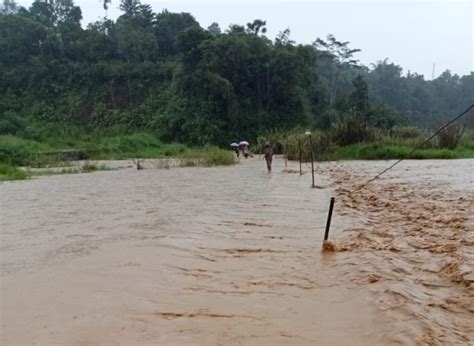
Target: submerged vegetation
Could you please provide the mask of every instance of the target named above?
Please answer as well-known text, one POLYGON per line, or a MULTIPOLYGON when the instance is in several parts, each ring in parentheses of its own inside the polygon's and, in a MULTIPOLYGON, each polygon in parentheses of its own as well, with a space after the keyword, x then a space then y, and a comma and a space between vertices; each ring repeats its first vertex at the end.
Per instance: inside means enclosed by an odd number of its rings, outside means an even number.
MULTIPOLYGON (((12 168, 20 166, 44 167, 57 165, 69 160, 125 159, 142 158, 177 158, 184 166, 233 164, 234 158, 227 148, 230 142, 246 139, 258 150, 263 139, 273 141, 278 151, 287 153, 289 158, 298 158, 298 141, 306 128, 313 129, 313 149, 318 159, 377 158, 396 158, 407 153, 420 139, 423 134, 472 103, 474 92, 474 74, 458 76, 446 71, 430 82, 416 73, 403 74, 401 67, 385 59, 369 67, 359 63, 356 57, 358 50, 330 35, 323 39, 315 37, 313 44, 298 44, 291 40, 289 30, 283 30, 273 39, 266 36, 266 21, 258 19, 244 25, 232 25, 223 31, 216 22, 204 29, 190 13, 153 12, 152 7, 137 0, 120 0, 122 15, 114 21, 106 18, 83 27, 81 9, 70 0, 34 1, 29 8, 20 7, 12 0, 5 0, 0 9, 0 161, 4 166, 2 176, 28 177, 29 173, 12 168)), ((433 147, 422 148, 411 155, 417 158, 441 158, 472 157, 472 138, 459 127, 453 127, 442 133, 433 147)), ((467 129, 473 126, 472 114, 462 120, 467 129)), ((310 151, 305 143, 305 156, 310 151)))

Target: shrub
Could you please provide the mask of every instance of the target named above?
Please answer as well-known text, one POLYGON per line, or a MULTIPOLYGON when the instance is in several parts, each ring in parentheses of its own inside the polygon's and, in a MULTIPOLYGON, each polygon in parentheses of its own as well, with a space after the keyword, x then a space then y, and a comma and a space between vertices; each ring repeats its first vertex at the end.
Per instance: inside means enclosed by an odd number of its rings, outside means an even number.
POLYGON ((230 165, 234 164, 235 160, 233 151, 228 150, 224 150, 216 147, 211 146, 207 146, 202 150, 195 150, 187 151, 177 156, 181 167, 200 166, 209 166, 230 165))
POLYGON ((184 145, 180 144, 169 144, 171 145, 167 145, 165 150, 164 151, 164 156, 169 157, 175 156, 179 154, 184 154, 182 153, 186 152, 186 148, 184 145))
POLYGON ((206 146, 204 152, 204 165, 208 166, 231 165, 235 163, 235 160, 233 151, 220 149, 216 147, 206 146))
POLYGON ((162 145, 161 141, 151 134, 147 133, 136 133, 132 134, 119 136, 107 137, 100 140, 96 147, 97 150, 100 151, 116 153, 124 153, 133 154, 147 148, 160 148, 162 145))
POLYGON ((34 154, 40 147, 39 143, 27 140, 22 139, 12 135, 0 135, 0 163, 4 163, 15 166, 24 165, 28 165, 34 154))
MULTIPOLYGON (((297 128, 287 132, 279 132, 275 131, 267 133, 266 135, 258 138, 257 150, 263 153, 264 143, 269 141, 272 145, 275 154, 285 154, 289 160, 299 160, 299 156, 300 144, 301 146, 301 150, 302 160, 307 161, 311 159, 311 151, 310 138, 305 135, 305 129, 297 128)), ((329 134, 326 132, 315 130, 317 131, 312 131, 311 140, 313 147, 313 151, 315 159, 319 159, 323 158, 325 153, 331 145, 331 140, 329 134)))
POLYGON ((21 180, 26 179, 30 177, 30 173, 27 171, 22 170, 10 165, 6 164, 0 163, 0 181, 11 180, 21 180))
POLYGON ((370 142, 376 140, 377 136, 377 131, 362 120, 355 116, 347 116, 344 120, 337 122, 331 130, 331 138, 333 143, 343 146, 363 142, 370 142))
POLYGON ((421 138, 422 134, 422 132, 418 128, 411 126, 397 126, 392 129, 391 133, 392 137, 399 139, 406 140, 413 140, 421 138))
POLYGON ((5 112, 3 116, 0 120, 0 135, 10 134, 14 135, 19 134, 25 131, 25 125, 24 121, 13 112, 5 112))
POLYGON ((463 128, 460 126, 456 126, 452 125, 443 129, 438 135, 438 144, 440 148, 453 149, 457 147, 460 143, 463 133, 463 128))

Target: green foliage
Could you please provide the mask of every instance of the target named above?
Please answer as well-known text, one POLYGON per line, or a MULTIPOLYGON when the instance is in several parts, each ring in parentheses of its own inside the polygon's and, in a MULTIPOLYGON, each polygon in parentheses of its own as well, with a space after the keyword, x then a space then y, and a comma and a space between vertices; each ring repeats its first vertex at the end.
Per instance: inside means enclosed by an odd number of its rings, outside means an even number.
POLYGON ((98 138, 97 143, 94 143, 93 150, 103 153, 118 154, 129 154, 133 156, 137 156, 137 153, 145 149, 160 149, 162 145, 161 141, 151 134, 147 133, 134 133, 132 134, 98 138))
POLYGON ((355 90, 350 97, 353 108, 357 113, 362 114, 368 110, 369 106, 368 86, 362 75, 358 75, 352 82, 355 90))
POLYGON ((463 131, 462 127, 453 125, 452 125, 445 128, 438 134, 439 146, 440 148, 453 149, 457 147, 460 144, 463 132, 463 131))
POLYGON ((231 165, 235 163, 235 159, 234 155, 232 151, 220 149, 216 147, 210 146, 206 146, 203 153, 204 165, 208 166, 231 165))
POLYGON ((0 163, 0 181, 11 180, 22 180, 26 179, 30 177, 30 173, 24 170, 22 170, 11 165, 0 163))
POLYGON ((362 160, 383 160, 404 158, 407 159, 453 159, 467 157, 474 157, 474 151, 470 150, 462 149, 456 151, 444 149, 419 149, 412 153, 412 147, 404 145, 391 145, 380 143, 360 143, 342 147, 333 147, 331 151, 325 154, 328 160, 345 160, 349 159, 362 160))
MULTIPOLYGON (((359 64, 356 58, 358 50, 330 35, 325 40, 317 39, 313 45, 298 44, 290 39, 290 30, 284 30, 273 41, 266 36, 266 20, 256 19, 244 25, 234 25, 224 32, 214 22, 206 31, 190 13, 153 12, 151 7, 136 0, 122 0, 120 4, 123 14, 115 21, 106 19, 81 27, 82 10, 70 0, 35 1, 29 9, 20 9, 11 1, 5 0, 0 16, 0 135, 13 135, 41 143, 34 147, 33 142, 13 143, 11 139, 0 148, 0 161, 17 164, 34 161, 30 154, 41 152, 38 145, 45 150, 69 148, 90 150, 93 157, 122 158, 141 154, 147 157, 175 156, 183 147, 166 146, 162 142, 181 142, 193 146, 211 144, 223 147, 238 138, 253 142, 265 132, 285 133, 294 128, 312 126, 325 132, 313 132, 313 150, 318 157, 331 145, 342 145, 376 140, 380 132, 389 133, 394 127, 415 124, 431 128, 471 102, 474 91, 474 73, 461 77, 446 71, 433 81, 425 81, 423 76, 413 74, 403 75, 401 67, 385 60, 369 68, 359 64)), ((277 151, 285 150, 291 155, 300 135, 289 135, 287 141, 291 144, 277 143, 277 151)), ((448 148, 455 144, 444 143, 448 148)), ((104 7, 111 1, 104 0, 104 7)))
POLYGON ((42 146, 38 143, 33 141, 27 140, 10 135, 0 135, 0 163, 4 163, 6 164, 15 166, 28 165, 34 157, 34 153, 38 151, 42 146))
POLYGON ((0 135, 10 134, 13 135, 20 135, 24 134, 25 130, 25 124, 24 120, 19 117, 15 112, 8 111, 3 114, 3 116, 0 120, 0 135))
POLYGON ((370 142, 374 141, 377 137, 377 133, 376 129, 368 125, 364 120, 359 117, 355 116, 350 116, 336 123, 331 132, 332 140, 335 144, 343 146, 363 142, 370 142))
POLYGON ((177 157, 181 166, 185 167, 196 166, 212 166, 231 165, 235 163, 235 158, 233 152, 229 150, 220 149, 216 147, 211 146, 207 146, 202 150, 194 150, 188 151, 178 155, 177 157))
POLYGON ((421 130, 415 127, 411 126, 395 126, 391 131, 391 133, 392 137, 403 140, 416 140, 421 138, 422 134, 421 130))

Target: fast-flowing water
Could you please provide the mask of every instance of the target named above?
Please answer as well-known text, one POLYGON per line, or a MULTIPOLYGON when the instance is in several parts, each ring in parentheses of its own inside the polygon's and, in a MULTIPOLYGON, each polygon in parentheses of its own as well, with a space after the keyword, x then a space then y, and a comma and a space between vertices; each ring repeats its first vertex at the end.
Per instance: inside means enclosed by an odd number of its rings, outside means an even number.
POLYGON ((285 169, 283 160, 275 160, 273 174, 267 175, 264 161, 254 158, 232 167, 153 169, 138 171, 131 169, 49 177, 0 184, 1 278, 1 344, 42 343, 62 343, 80 345, 108 343, 219 344, 372 344, 473 342, 473 286, 470 282, 473 250, 473 230, 469 215, 473 214, 472 160, 404 162, 385 177, 360 190, 355 187, 388 162, 354 162, 317 164, 316 189, 312 189, 308 165, 304 165, 305 175, 299 176, 295 162, 285 169), (337 198, 331 233, 337 252, 321 253, 321 246, 330 195, 337 198))

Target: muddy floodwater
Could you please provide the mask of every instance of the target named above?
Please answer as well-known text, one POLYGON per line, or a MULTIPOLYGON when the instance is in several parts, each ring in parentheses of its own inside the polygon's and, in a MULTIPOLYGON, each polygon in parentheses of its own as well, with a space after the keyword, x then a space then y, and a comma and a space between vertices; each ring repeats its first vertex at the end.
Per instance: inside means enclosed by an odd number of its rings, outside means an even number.
POLYGON ((231 167, 150 169, 138 171, 132 168, 83 174, 42 177, 26 181, 0 183, 0 216, 1 344, 65 344, 72 345, 117 344, 272 345, 276 344, 309 345, 474 344, 474 160, 405 161, 378 180, 364 186, 363 182, 391 163, 387 161, 316 163, 316 189, 311 188, 310 166, 303 164, 304 175, 299 176, 297 163, 275 159, 273 174, 267 175, 264 161, 256 157, 231 167), (320 252, 330 196, 337 197, 330 233, 335 251, 320 252))

